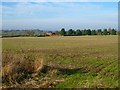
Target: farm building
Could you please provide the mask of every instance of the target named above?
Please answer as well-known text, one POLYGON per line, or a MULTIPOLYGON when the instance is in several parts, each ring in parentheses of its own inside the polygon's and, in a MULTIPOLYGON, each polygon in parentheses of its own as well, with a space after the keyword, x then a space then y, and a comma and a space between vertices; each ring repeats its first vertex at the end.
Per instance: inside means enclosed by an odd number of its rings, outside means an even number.
POLYGON ((61 34, 51 33, 45 33, 46 36, 63 36, 61 34))

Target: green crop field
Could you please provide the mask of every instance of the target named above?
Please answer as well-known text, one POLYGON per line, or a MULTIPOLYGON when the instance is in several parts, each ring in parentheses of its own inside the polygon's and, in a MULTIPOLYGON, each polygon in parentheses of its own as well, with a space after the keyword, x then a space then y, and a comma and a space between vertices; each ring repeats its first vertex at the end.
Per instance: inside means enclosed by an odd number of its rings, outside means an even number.
POLYGON ((2 46, 3 52, 2 50, 3 58, 3 76, 2 74, 3 80, 3 85, 2 85, 4 88, 9 87, 23 87, 28 88, 26 87, 47 88, 117 88, 119 79, 118 78, 118 36, 116 35, 109 36, 111 35, 107 36, 64 36, 42 37, 29 37, 3 38, 2 41, 2 46), (29 66, 31 67, 35 65, 39 67, 39 61, 38 63, 34 63, 37 59, 43 60, 42 64, 42 68, 40 69, 36 72, 32 72, 35 68, 30 70, 29 66), (19 68, 20 64, 22 64, 21 67, 20 66, 19 68))

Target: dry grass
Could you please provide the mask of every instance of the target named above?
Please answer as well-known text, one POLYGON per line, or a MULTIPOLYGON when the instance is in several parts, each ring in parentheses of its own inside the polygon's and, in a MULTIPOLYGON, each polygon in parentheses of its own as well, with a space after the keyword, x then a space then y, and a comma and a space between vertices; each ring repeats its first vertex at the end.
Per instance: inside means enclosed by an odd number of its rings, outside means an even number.
POLYGON ((8 55, 9 54, 5 55, 7 57, 2 58, 6 61, 4 62, 5 61, 3 61, 5 65, 3 66, 2 71, 3 81, 4 83, 8 83, 12 84, 17 82, 18 83, 19 83, 23 80, 30 77, 31 74, 40 72, 41 69, 42 71, 43 63, 43 58, 39 58, 41 57, 37 58, 29 55, 24 54, 20 55, 8 55), (7 61, 11 61, 9 63, 5 64, 5 62, 7 62, 7 61), (8 56, 9 56, 11 57, 9 58, 8 56))

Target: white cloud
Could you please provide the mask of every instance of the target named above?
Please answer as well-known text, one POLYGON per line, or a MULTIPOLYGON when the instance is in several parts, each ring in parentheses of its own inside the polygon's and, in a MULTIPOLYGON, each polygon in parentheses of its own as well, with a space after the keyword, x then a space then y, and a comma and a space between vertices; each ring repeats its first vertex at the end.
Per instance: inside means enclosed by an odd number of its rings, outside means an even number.
POLYGON ((69 12, 74 13, 88 11, 95 10, 95 9, 99 10, 103 7, 99 5, 90 4, 90 3, 84 5, 82 4, 72 3, 66 4, 68 3, 35 3, 35 4, 28 2, 23 2, 21 3, 17 3, 16 5, 9 7, 11 6, 2 6, 3 10, 3 15, 16 15, 14 16, 25 15, 23 16, 28 15, 28 16, 30 15, 43 14, 45 12, 56 13, 60 13, 58 14, 62 15, 62 13, 69 12), (79 9, 76 9, 77 6, 79 9), (87 8, 88 7, 90 8, 87 8))
POLYGON ((119 0, 2 0, 2 2, 119 2, 119 0))

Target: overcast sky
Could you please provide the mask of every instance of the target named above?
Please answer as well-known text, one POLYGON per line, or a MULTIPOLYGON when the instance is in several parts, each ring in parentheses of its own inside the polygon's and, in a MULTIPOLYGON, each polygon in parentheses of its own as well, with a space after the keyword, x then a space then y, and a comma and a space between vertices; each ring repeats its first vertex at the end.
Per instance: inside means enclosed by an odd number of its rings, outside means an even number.
POLYGON ((61 28, 70 29, 70 28, 75 29, 86 29, 91 28, 89 29, 110 28, 118 28, 118 3, 116 2, 16 2, 2 2, 2 4, 0 4, 2 7, 2 13, 1 11, 3 21, 2 23, 3 29, 34 29, 53 30, 60 30, 61 28))

